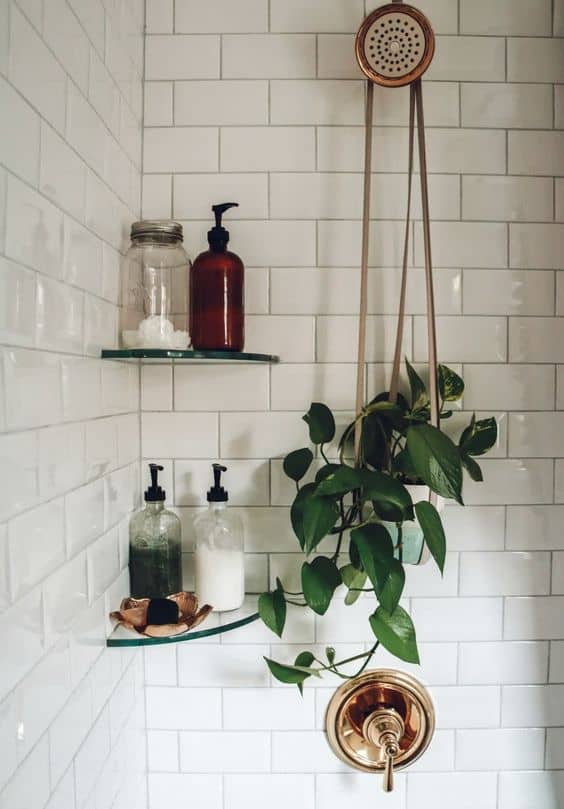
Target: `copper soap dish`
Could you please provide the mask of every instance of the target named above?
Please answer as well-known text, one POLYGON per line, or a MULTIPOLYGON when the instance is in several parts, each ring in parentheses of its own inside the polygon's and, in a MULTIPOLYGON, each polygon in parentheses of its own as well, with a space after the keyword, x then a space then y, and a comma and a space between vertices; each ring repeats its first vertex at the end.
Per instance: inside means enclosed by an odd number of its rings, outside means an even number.
POLYGON ((211 605, 204 605, 199 608, 198 601, 195 595, 190 592, 180 592, 166 597, 170 601, 175 602, 178 608, 178 623, 156 624, 147 624, 147 614, 150 598, 137 599, 130 597, 123 599, 119 610, 110 613, 110 617, 126 628, 134 631, 139 635, 152 638, 159 638, 172 637, 186 633, 203 622, 212 610, 211 605))

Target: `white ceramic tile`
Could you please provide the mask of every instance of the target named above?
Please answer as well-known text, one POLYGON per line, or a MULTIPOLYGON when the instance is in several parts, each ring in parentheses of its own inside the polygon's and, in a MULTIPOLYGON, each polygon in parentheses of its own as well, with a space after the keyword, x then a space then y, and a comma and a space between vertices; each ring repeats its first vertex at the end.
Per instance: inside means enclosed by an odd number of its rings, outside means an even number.
POLYGON ((505 509, 500 506, 467 506, 463 508, 450 504, 443 513, 442 519, 447 537, 449 550, 455 551, 476 550, 494 550, 503 549, 504 545, 505 519, 505 509))
POLYGON ((225 0, 213 0, 204 7, 196 0, 180 0, 175 5, 175 31, 180 32, 199 33, 214 32, 240 32, 248 33, 256 31, 266 31, 268 27, 267 18, 267 3, 263 0, 243 0, 235 10, 230 3, 225 0))
POLYGON ((462 179, 463 202, 462 206, 464 219, 473 220, 544 222, 552 220, 553 196, 552 180, 548 178, 519 177, 467 176, 462 179))
POLYGON ((176 125, 259 125, 268 123, 268 81, 192 81, 186 82, 176 81, 174 87, 174 120, 176 125))
POLYGON ((79 290, 75 290, 52 279, 38 276, 36 295, 37 341, 40 346, 44 348, 72 353, 81 352, 83 341, 84 315, 84 296, 79 290))
POLYGON ((85 477, 85 436, 83 424, 74 424, 61 427, 50 428, 39 431, 38 436, 39 466, 39 492, 42 500, 47 500, 62 494, 84 483, 85 477), (69 447, 73 447, 73 452, 69 454, 69 447))
POLYGON ((46 619, 46 633, 51 636, 56 636, 69 630, 76 616, 87 607, 87 588, 86 559, 85 555, 80 555, 74 560, 60 568, 46 580, 43 590, 46 619))
POLYGON ((476 270, 466 273, 464 284, 464 312, 468 314, 549 315, 554 314, 554 273, 547 271, 502 271, 476 270))
POLYGON ((285 316, 269 317, 259 316, 246 317, 246 350, 270 353, 280 357, 281 362, 312 362, 314 358, 315 346, 315 321, 313 317, 297 316, 285 316))
POLYGON ((146 0, 146 17, 145 24, 147 34, 162 33, 172 33, 174 26, 174 17, 173 0, 146 0))
POLYGON ((502 600, 498 598, 460 598, 447 600, 439 598, 427 598, 423 599, 414 599, 412 603, 411 614, 418 631, 418 639, 424 641, 479 640, 497 640, 501 638, 502 622, 502 600))
POLYGON ((430 172, 504 174, 506 170, 506 149, 505 134, 501 131, 473 129, 454 129, 445 129, 429 130, 427 137, 427 156, 428 168, 430 172))
POLYGON ((268 405, 268 368, 262 367, 245 366, 238 368, 210 366, 192 367, 179 365, 175 368, 174 379, 174 409, 178 411, 184 410, 207 411, 216 409, 227 410, 257 410, 266 409, 268 405))
POLYGON ((8 176, 7 192, 6 237, 6 252, 9 257, 51 276, 58 277, 62 276, 63 219, 62 213, 43 197, 11 176, 8 176))
POLYGON ((540 363, 561 362, 563 354, 560 349, 564 326, 560 318, 511 318, 509 325, 509 361, 514 362, 525 362, 540 363))
POLYGON ((474 809, 478 805, 483 809, 496 809, 497 787, 497 777, 495 773, 417 773, 408 776, 409 782, 408 809, 450 809, 454 803, 460 809, 474 809))
POLYGON ((173 88, 174 86, 172 81, 159 81, 157 82, 146 82, 144 89, 144 122, 146 126, 168 126, 173 124, 173 88))
POLYGON ((89 55, 88 40, 81 25, 65 0, 43 0, 43 38, 52 50, 67 72, 85 93, 88 85, 89 55))
MULTIPOLYGON (((317 318, 317 361, 322 362, 347 362, 355 355, 358 339, 358 327, 357 318, 352 316, 328 316, 317 318)), ((367 346, 366 357, 369 362, 391 361, 393 357, 397 324, 397 319, 389 316, 368 316, 367 321, 367 346)), ((411 323, 409 319, 405 324, 404 333, 404 354, 410 356, 411 334, 411 323)))
POLYGON ((276 410, 294 410, 306 412, 312 401, 322 401, 335 410, 349 410, 354 408, 354 388, 356 368, 351 364, 327 364, 314 365, 306 364, 293 364, 274 366, 271 371, 271 409, 276 410))
POLYGON ((499 726, 500 706, 500 694, 501 690, 499 686, 455 686, 451 687, 435 687, 433 693, 437 706, 438 726, 446 728, 491 728, 499 726))
POLYGON ((304 692, 303 700, 296 700, 296 694, 290 689, 263 689, 253 690, 242 688, 238 689, 223 689, 223 700, 224 727, 229 730, 293 730, 314 728, 314 693, 309 691, 304 692))
POLYGON ((561 611, 564 604, 564 598, 558 597, 538 597, 536 598, 510 598, 506 600, 505 606, 504 629, 504 637, 511 640, 558 639, 561 631, 561 611))
POLYGON ((281 0, 273 0, 271 7, 271 31, 278 31, 347 32, 353 32, 357 30, 359 22, 363 15, 362 3, 358 0, 345 4, 335 0, 331 0, 322 6, 311 4, 305 8, 298 0, 290 0, 286 3, 281 0))
POLYGON ((179 794, 190 800, 196 798, 201 809, 222 809, 222 780, 220 776, 208 775, 168 774, 151 774, 149 778, 149 806, 153 809, 165 809, 178 799, 179 794))
POLYGON ((151 729, 177 729, 212 730, 221 728, 221 705, 222 693, 220 689, 214 688, 185 689, 160 687, 147 687, 146 691, 147 707, 147 726, 151 729))
MULTIPOLYGON (((435 246, 433 258, 436 267, 451 267, 455 266, 493 269, 507 267, 507 227, 504 223, 442 222, 431 223, 431 236, 435 246)), ((415 265, 423 266, 424 258, 422 233, 417 229, 415 233, 415 265)))
POLYGON ((556 224, 511 224, 510 229, 510 266, 537 269, 561 269, 561 253, 564 242, 564 226, 556 224))
POLYGON ((322 80, 311 81, 305 80, 293 82, 292 93, 288 93, 287 82, 272 80, 271 85, 271 119, 273 124, 294 125, 298 123, 320 125, 360 125, 363 120, 363 85, 359 82, 322 80))
POLYGON ((218 432, 217 415, 212 413, 185 414, 181 413, 143 413, 142 418, 142 448, 143 456, 147 458, 158 457, 181 458, 209 458, 217 455, 218 443, 218 432))
MULTIPOLYGON (((115 472, 104 480, 105 488, 104 505, 106 528, 113 526, 127 517, 138 504, 139 474, 135 464, 115 472)), ((113 558, 107 561, 114 564, 113 558)))
POLYGON ((33 345, 35 338, 36 277, 34 273, 2 257, 0 261, 0 287, 2 291, 0 311, 0 336, 3 342, 12 345, 33 345))
MULTIPOLYGON (((333 267, 356 266, 360 261, 361 237, 361 223, 357 221, 346 221, 330 222, 320 221, 318 225, 318 263, 324 267, 333 267)), ((377 267, 388 267, 400 265, 403 253, 404 235, 404 227, 398 222, 372 222, 370 228, 369 265, 377 267)), ((302 261, 302 265, 307 263, 302 261)))
POLYGON ((77 802, 79 805, 84 802, 94 786, 110 749, 109 724, 106 708, 94 724, 84 743, 78 752, 74 762, 76 793, 77 802))
POLYGON ((41 592, 36 589, 4 613, 0 618, 0 626, 5 645, 5 652, 2 667, 0 671, 0 694, 2 699, 17 683, 38 661, 44 652, 43 621, 43 614, 41 592))
POLYGON ((464 404, 468 409, 495 410, 540 410, 552 408, 554 400, 554 373, 552 367, 539 365, 525 365, 513 363, 508 365, 494 364, 489 365, 475 364, 465 365, 464 376, 466 387, 464 397, 464 404))
POLYGON ((531 17, 531 5, 530 0, 519 0, 515 3, 510 0, 502 0, 493 7, 484 0, 462 0, 460 12, 461 16, 461 32, 470 34, 487 35, 537 36, 550 35, 552 30, 551 11, 550 3, 545 0, 535 3, 535 14, 531 17))
POLYGON ((562 725, 563 705, 562 697, 564 690, 564 685, 529 685, 527 686, 507 686, 503 688, 502 705, 502 726, 507 727, 545 727, 562 725))
POLYGON ((509 446, 509 454, 514 456, 549 457, 562 454, 564 450, 559 444, 561 413, 544 413, 541 420, 539 413, 523 413, 521 414, 510 414, 509 419, 511 436, 509 446))
POLYGON ((147 764, 151 773, 160 772, 176 772, 179 768, 178 761, 179 757, 178 744, 178 734, 173 731, 148 731, 147 736, 148 758, 147 764))
MULTIPOLYGON (((336 774, 318 774, 315 779, 316 789, 316 805, 321 806, 325 809, 337 809, 345 803, 350 801, 356 805, 366 805, 373 797, 373 781, 368 774, 356 774, 352 772, 336 774)), ((400 774, 395 780, 394 791, 387 796, 387 804, 390 809, 404 809, 406 794, 406 782, 400 774)))
POLYGON ((541 504, 553 502, 553 470, 551 461, 536 459, 485 459, 480 462, 484 478, 485 485, 466 480, 464 492, 465 502, 472 505, 488 505, 502 504, 519 505, 524 503, 541 504))
POLYGON ((64 359, 61 364, 62 370, 63 404, 65 419, 74 420, 102 415, 101 392, 101 374, 100 363, 91 360, 73 359, 64 359))
POLYGON ((456 735, 456 769, 478 771, 503 770, 542 769, 544 760, 544 729, 497 729, 495 730, 459 730, 456 735))
POLYGON ((3 354, 4 366, 4 378, 7 392, 6 413, 7 424, 12 429, 26 428, 59 422, 62 418, 62 403, 60 377, 60 364, 57 357, 44 353, 20 350, 5 350, 3 354))
POLYGON ((274 456, 284 455, 294 447, 307 444, 307 437, 304 433, 303 426, 296 418, 294 413, 279 413, 224 413, 220 415, 221 433, 221 455, 225 458, 268 458, 274 456))
POLYGON ((211 216, 211 206, 216 199, 223 197, 237 199, 240 208, 230 210, 229 219, 255 219, 266 218, 268 209, 268 179, 266 174, 192 174, 186 175, 174 175, 174 216, 183 219, 204 219, 211 216))
POLYGON ((535 641, 529 642, 506 642, 464 643, 459 646, 459 681, 464 684, 526 684, 546 682, 548 669, 548 643, 535 641))
POLYGON ((502 81, 505 77, 505 43, 503 39, 491 36, 487 37, 468 37, 460 36, 437 36, 436 41, 436 49, 434 59, 427 72, 428 78, 435 80, 479 81, 502 81))
POLYGON ((7 807, 21 807, 27 809, 42 809, 48 799, 50 790, 49 779, 49 744, 45 735, 22 764, 15 775, 0 795, 0 803, 7 807))
POLYGON ((527 81, 555 83, 561 81, 564 70, 564 59, 558 38, 520 37, 508 41, 507 68, 509 81, 527 81))
MULTIPOLYGON (((442 362, 478 362, 486 359, 491 362, 502 362, 506 360, 506 319, 501 317, 437 317, 437 339, 442 362)), ((426 318, 416 317, 414 321, 414 360, 419 361, 425 360, 427 355, 427 331, 426 318)))
POLYGON ((174 686, 178 685, 177 666, 177 650, 176 646, 172 645, 160 649, 148 647, 144 649, 144 661, 145 681, 146 685, 155 685, 174 686))
POLYGON ((119 133, 119 110, 120 100, 119 91, 110 73, 94 50, 90 51, 90 61, 88 91, 88 96, 92 105, 113 134, 117 137, 119 133))
POLYGON ((72 770, 69 768, 55 789, 45 809, 73 809, 75 803, 74 780, 72 770))
POLYGON ((66 75, 48 47, 17 8, 12 8, 10 16, 10 30, 11 42, 9 76, 10 80, 26 99, 59 131, 63 131, 65 123, 65 94, 67 82, 66 75))
POLYGON ((564 515, 564 508, 560 506, 526 506, 521 507, 510 507, 507 511, 507 548, 514 550, 543 550, 560 549, 564 547, 564 541, 561 530, 561 521, 564 515))
POLYGON ((55 569, 64 561, 65 555, 63 505, 60 499, 39 507, 16 518, 10 523, 8 537, 11 580, 14 597, 18 597, 29 591, 31 587, 55 569))
POLYGON ((86 294, 84 300, 84 352, 94 357, 99 357, 102 349, 106 347, 115 347, 117 343, 117 327, 118 313, 114 305, 91 295, 86 294))
POLYGON ((347 772, 347 767, 334 754, 328 744, 324 733, 320 731, 303 731, 301 732, 281 732, 272 734, 272 767, 274 772, 287 773, 316 773, 347 772))
POLYGON ((0 83, 0 102, 5 113, 4 121, 0 138, 0 147, 2 154, 2 163, 25 180, 33 184, 37 183, 39 167, 39 145, 40 133, 38 116, 16 91, 9 84, 1 78, 0 83))
MULTIPOLYGON (((550 87, 537 84, 519 84, 469 83, 462 85, 461 96, 462 125, 466 127, 545 129, 551 128, 552 112, 552 92, 550 87)), ((529 72, 522 80, 531 80, 529 72)))
MULTIPOLYGON (((362 128, 356 127, 319 127, 317 135, 318 170, 326 172, 341 171, 361 172, 363 168, 364 141, 362 128)), ((373 171, 378 172, 405 172, 405 155, 407 154, 408 142, 406 130, 395 127, 375 128, 373 139, 373 171)))
POLYGON ((147 37, 146 45, 145 66, 147 80, 168 79, 191 79, 214 78, 219 77, 219 36, 179 36, 153 35, 147 37))
POLYGON ((222 773, 243 773, 248 772, 257 773, 270 771, 270 734, 262 732, 246 733, 220 731, 222 732, 190 733, 179 733, 180 753, 180 767, 182 771, 201 773, 213 772, 222 773))
POLYGON ((64 223, 64 275, 67 282, 94 294, 100 294, 102 290, 102 278, 100 272, 100 267, 102 263, 102 242, 89 231, 67 217, 64 223))
MULTIPOLYGON (((225 460, 221 461, 228 468, 223 477, 223 484, 229 493, 229 503, 235 506, 262 506, 269 504, 269 461, 233 460, 225 460)), ((212 461, 190 461, 176 461, 174 468, 175 481, 174 482, 175 504, 181 506, 206 506, 206 493, 213 482, 212 461)))
POLYGON ((217 130, 210 128, 184 127, 186 128, 146 128, 144 138, 144 166, 146 172, 188 172, 196 170, 204 170, 213 171, 217 170, 218 152, 218 139, 217 130))
POLYGON ((526 809, 531 795, 535 794, 535 801, 547 809, 558 809, 564 794, 564 784, 561 773, 535 772, 522 772, 518 773, 501 773, 499 787, 499 809, 526 809))
POLYGON ((315 133, 313 128, 305 127, 279 127, 257 128, 236 127, 223 130, 221 140, 221 152, 220 163, 222 171, 229 172, 260 171, 306 171, 315 169, 315 133))
POLYGON ((87 176, 86 207, 85 224, 100 237, 111 244, 114 248, 119 249, 124 241, 125 233, 124 227, 125 223, 122 218, 123 212, 119 207, 116 197, 100 179, 90 171, 87 176))
POLYGON ((552 641, 550 645, 549 679, 549 682, 562 683, 564 680, 564 642, 557 640, 559 641, 552 641))
POLYGON ((86 163, 100 175, 104 174, 106 156, 107 152, 107 141, 109 136, 105 127, 95 110, 84 98, 77 88, 69 84, 67 108, 67 123, 66 132, 68 141, 79 153, 86 163))
POLYGON ((247 35, 227 35, 222 38, 222 77, 230 79, 281 78, 313 78, 315 74, 315 36, 307 34, 251 34, 247 35))
POLYGON ((509 132, 508 137, 508 164, 509 172, 513 174, 554 176, 558 174, 560 161, 559 157, 562 152, 562 145, 564 138, 564 132, 545 132, 525 131, 523 132, 509 132))
POLYGON ((142 180, 143 198, 142 216, 145 218, 170 218, 172 205, 172 180, 170 175, 144 175, 142 180))
POLYGON ((172 365, 144 365, 141 370, 141 404, 143 410, 172 410, 172 400, 173 396, 172 387, 172 365))
POLYGON ((545 553, 515 552, 505 553, 464 553, 461 557, 460 593, 465 596, 510 595, 547 595, 550 590, 550 555, 545 553))

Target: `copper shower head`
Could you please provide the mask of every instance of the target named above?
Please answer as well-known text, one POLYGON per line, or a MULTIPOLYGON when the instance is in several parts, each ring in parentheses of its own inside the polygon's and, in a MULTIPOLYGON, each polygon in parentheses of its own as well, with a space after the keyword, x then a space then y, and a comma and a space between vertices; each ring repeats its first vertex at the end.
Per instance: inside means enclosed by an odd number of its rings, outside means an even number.
POLYGON ((435 45, 434 33, 429 21, 424 14, 417 9, 402 2, 395 2, 380 7, 366 17, 358 32, 356 39, 356 56, 361 69, 368 79, 376 84, 389 87, 396 87, 408 85, 419 79, 429 66, 434 55, 435 45))

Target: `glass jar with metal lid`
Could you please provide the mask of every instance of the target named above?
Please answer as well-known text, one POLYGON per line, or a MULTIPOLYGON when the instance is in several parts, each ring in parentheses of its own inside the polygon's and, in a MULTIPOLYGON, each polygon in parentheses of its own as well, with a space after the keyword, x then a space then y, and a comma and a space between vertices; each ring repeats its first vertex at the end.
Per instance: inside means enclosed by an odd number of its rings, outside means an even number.
POLYGON ((131 229, 131 245, 125 257, 122 271, 120 305, 120 329, 122 346, 126 348, 149 348, 186 349, 189 344, 188 320, 189 306, 189 272, 191 263, 182 245, 183 237, 182 225, 172 221, 157 220, 134 222, 131 229))

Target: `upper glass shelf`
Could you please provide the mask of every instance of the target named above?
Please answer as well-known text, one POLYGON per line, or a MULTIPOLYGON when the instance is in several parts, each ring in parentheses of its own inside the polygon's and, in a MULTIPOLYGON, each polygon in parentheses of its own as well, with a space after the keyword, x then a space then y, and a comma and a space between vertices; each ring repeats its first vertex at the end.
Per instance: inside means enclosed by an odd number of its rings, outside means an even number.
MULTIPOLYGON (((150 646, 177 643, 206 638, 231 631, 245 626, 258 620, 260 615, 256 612, 243 618, 221 625, 216 624, 207 628, 193 631, 188 631, 180 635, 169 637, 159 637, 155 638, 143 636, 120 625, 116 626, 106 643, 107 647, 127 647, 150 646)), ((211 613, 209 619, 217 618, 217 614, 211 613)))
POLYGON ((215 351, 179 350, 169 349, 149 349, 137 348, 135 349, 103 349, 101 353, 102 359, 159 361, 186 362, 230 362, 235 361, 244 362, 278 363, 280 358, 276 355, 247 352, 215 351))

